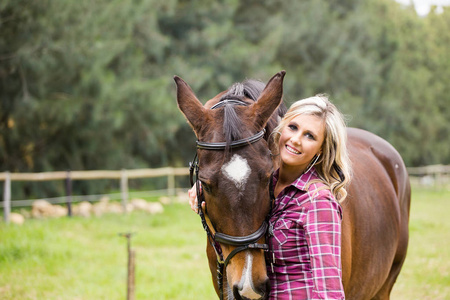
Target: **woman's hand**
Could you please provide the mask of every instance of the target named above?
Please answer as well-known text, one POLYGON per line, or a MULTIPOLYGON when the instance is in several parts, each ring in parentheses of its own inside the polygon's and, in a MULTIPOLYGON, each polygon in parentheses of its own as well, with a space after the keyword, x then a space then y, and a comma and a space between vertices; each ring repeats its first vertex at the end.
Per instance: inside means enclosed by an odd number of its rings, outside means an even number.
MULTIPOLYGON (((198 204, 196 183, 195 182, 191 189, 189 189, 188 194, 189 199, 189 203, 191 207, 192 210, 198 214, 198 204)), ((202 204, 202 209, 205 210, 206 204, 204 201, 202 204)), ((200 193, 202 193, 201 183, 199 187, 200 193)))

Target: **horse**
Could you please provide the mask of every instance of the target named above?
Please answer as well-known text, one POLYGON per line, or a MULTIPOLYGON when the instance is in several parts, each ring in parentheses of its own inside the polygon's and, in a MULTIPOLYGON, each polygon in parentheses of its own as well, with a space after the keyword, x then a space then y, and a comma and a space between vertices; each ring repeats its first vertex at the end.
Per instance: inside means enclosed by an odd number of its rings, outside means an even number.
POLYGON ((405 165, 399 153, 387 141, 376 135, 364 130, 353 128, 348 128, 348 148, 353 170, 353 176, 348 189, 348 195, 342 204, 343 211, 341 255, 344 291, 347 299, 388 299, 406 257, 409 235, 409 216, 411 197, 411 190, 409 178, 405 165))
MULTIPOLYGON (((198 138, 196 156, 191 167, 191 180, 193 184, 192 173, 196 174, 196 183, 201 182, 202 194, 196 184, 199 197, 199 213, 208 239, 206 251, 215 290, 220 299, 269 299, 270 285, 266 271, 265 252, 268 248, 264 241, 267 228, 267 218, 271 210, 273 192, 269 183, 273 170, 277 167, 269 149, 270 136, 286 110, 282 100, 285 71, 281 71, 273 76, 266 84, 235 84, 230 88, 211 99, 203 106, 187 83, 178 76, 174 77, 177 88, 177 104, 198 138), (200 205, 203 201, 207 203, 205 212, 200 205)), ((361 129, 348 128, 348 142, 354 175, 348 190, 348 196, 342 204, 343 211, 341 256, 343 273, 342 278, 346 299, 389 299, 389 295, 404 262, 407 248, 410 199, 411 194, 408 175, 402 159, 396 150, 382 138, 361 129)))

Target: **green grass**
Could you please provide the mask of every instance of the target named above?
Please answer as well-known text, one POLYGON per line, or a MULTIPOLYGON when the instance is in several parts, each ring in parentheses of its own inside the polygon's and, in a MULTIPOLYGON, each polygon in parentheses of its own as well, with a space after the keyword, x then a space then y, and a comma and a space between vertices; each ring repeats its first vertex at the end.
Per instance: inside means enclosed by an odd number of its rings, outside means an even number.
POLYGON ((187 204, 174 204, 165 207, 164 214, 151 216, 144 213, 134 212, 128 215, 105 215, 99 218, 69 218, 38 220, 28 220, 21 226, 0 224, 0 299, 126 299, 127 257, 127 240, 117 234, 123 232, 134 232, 132 247, 136 252, 136 299, 212 299, 215 295, 211 282, 205 254, 205 237, 198 218, 190 209, 187 204))
MULTIPOLYGON (((56 299, 60 300, 126 299, 127 260, 126 239, 117 235, 122 232, 133 232, 132 245, 136 252, 136 299, 216 299, 210 276, 205 253, 205 236, 198 217, 190 211, 187 204, 173 204, 165 207, 164 214, 151 216, 144 213, 134 212, 127 215, 107 215, 97 218, 69 218, 38 220, 29 219, 21 226, 0 224, 0 299, 56 299)), ((411 211, 410 232, 410 243, 406 262, 394 289, 391 299, 450 299, 450 201, 450 192, 414 189, 411 211)))
POLYGON ((410 237, 407 258, 392 293, 392 299, 407 300, 414 299, 429 300, 439 300, 450 299, 450 190, 430 190, 413 188, 412 201, 410 217, 410 237))

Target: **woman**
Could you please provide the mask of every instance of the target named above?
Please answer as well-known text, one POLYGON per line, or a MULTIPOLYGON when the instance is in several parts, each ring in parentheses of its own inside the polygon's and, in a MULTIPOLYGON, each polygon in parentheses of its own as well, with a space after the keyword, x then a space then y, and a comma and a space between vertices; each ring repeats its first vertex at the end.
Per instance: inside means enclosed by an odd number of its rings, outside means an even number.
MULTIPOLYGON (((339 203, 344 200, 347 194, 345 188, 350 178, 350 165, 346 145, 346 131, 343 116, 324 95, 317 96, 294 102, 272 136, 278 147, 280 168, 274 173, 273 184, 276 197, 269 223, 268 242, 271 247, 266 258, 268 274, 272 288, 269 299, 344 299, 340 254, 341 248, 341 228, 342 210, 339 203)), ((189 193, 191 207, 197 212, 195 189, 191 189, 189 193)))

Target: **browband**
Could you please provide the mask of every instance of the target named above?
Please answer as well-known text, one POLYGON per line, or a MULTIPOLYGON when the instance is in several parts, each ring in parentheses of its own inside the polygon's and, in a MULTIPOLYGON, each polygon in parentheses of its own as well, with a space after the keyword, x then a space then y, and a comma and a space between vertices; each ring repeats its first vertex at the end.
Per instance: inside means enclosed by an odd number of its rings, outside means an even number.
MULTIPOLYGON (((263 137, 265 133, 265 129, 263 129, 263 130, 259 132, 251 137, 231 142, 229 145, 230 148, 235 148, 245 146, 245 145, 254 143, 258 141, 263 137)), ((226 148, 227 144, 226 142, 205 142, 197 141, 197 147, 198 149, 211 150, 223 150, 226 148)))

